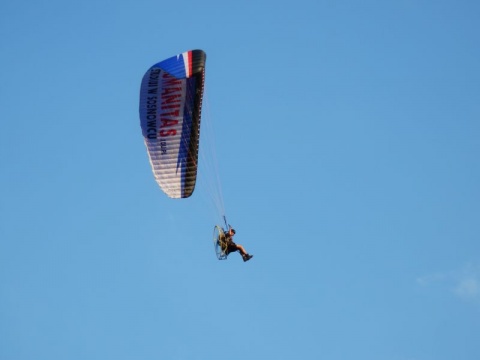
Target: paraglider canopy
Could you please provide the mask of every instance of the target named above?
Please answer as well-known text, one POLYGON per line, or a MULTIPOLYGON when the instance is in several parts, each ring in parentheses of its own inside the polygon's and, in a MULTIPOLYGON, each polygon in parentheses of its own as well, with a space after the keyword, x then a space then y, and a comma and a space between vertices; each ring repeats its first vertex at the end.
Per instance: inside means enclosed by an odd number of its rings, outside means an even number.
POLYGON ((160 187, 171 198, 185 198, 191 196, 194 190, 197 176, 201 110, 204 86, 204 81, 206 54, 201 50, 191 50, 164 60, 152 66, 145 74, 142 80, 140 92, 140 105, 139 109, 142 132, 153 172, 156 180, 160 187))

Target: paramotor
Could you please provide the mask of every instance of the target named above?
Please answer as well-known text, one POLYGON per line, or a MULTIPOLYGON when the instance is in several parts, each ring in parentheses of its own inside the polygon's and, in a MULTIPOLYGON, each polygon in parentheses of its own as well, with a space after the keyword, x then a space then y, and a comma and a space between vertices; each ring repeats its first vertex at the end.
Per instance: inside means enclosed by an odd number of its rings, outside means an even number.
POLYGON ((220 226, 216 225, 214 228, 213 236, 213 240, 215 252, 217 257, 219 260, 223 260, 227 259, 228 255, 226 252, 227 248, 227 245, 226 238, 224 230, 220 226))

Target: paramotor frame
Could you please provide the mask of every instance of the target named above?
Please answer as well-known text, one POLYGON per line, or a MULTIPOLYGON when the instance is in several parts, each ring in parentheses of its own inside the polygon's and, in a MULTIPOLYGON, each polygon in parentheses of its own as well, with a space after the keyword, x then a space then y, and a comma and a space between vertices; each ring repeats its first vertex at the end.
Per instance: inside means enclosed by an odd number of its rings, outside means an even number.
POLYGON ((226 240, 225 233, 222 227, 221 227, 217 225, 214 228, 213 239, 215 252, 218 259, 221 260, 226 260, 228 256, 227 252, 227 244, 226 240))

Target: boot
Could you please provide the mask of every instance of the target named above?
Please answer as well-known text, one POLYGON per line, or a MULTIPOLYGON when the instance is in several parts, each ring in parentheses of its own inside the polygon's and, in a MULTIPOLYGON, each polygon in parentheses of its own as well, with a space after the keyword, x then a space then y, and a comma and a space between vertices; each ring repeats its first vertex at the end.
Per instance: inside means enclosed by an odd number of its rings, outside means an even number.
POLYGON ((245 262, 249 260, 253 257, 253 255, 247 254, 246 254, 241 257, 243 257, 243 261, 245 262))

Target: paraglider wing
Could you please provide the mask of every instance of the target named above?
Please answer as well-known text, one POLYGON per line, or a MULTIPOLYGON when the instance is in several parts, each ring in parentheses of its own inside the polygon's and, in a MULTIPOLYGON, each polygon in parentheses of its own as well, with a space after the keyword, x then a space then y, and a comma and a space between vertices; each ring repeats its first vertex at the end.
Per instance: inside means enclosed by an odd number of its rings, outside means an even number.
POLYGON ((161 188, 170 198, 185 198, 191 196, 195 187, 197 172, 201 109, 203 93, 206 55, 202 50, 191 50, 167 59, 152 66, 145 74, 142 80, 140 95, 140 120, 142 132, 155 179, 161 188))

